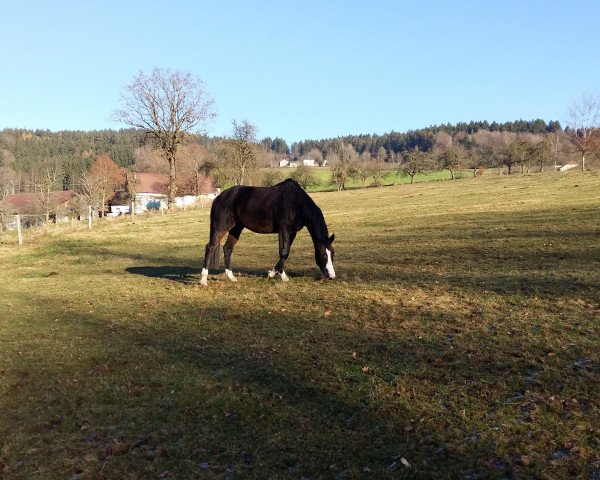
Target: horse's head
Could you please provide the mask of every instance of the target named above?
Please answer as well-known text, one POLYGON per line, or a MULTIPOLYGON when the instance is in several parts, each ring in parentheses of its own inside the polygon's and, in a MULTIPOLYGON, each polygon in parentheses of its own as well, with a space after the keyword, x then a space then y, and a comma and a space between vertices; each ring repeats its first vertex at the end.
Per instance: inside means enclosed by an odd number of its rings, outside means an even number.
POLYGON ((326 279, 335 279, 335 273, 333 265, 334 251, 332 245, 335 235, 332 235, 324 241, 318 242, 315 243, 315 256, 316 262, 326 279))

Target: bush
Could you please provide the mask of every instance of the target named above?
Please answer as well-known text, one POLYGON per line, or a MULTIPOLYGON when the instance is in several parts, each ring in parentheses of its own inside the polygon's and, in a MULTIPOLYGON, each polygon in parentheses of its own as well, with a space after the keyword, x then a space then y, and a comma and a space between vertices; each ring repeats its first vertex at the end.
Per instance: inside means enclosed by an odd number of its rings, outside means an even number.
POLYGON ((263 186, 268 187, 272 186, 282 181, 283 180, 283 176, 281 172, 274 170, 270 170, 265 173, 263 177, 262 184, 263 186))
POLYGON ((318 183, 314 175, 311 170, 311 168, 304 165, 299 165, 290 177, 294 180, 305 190, 306 190, 308 186, 315 185, 318 183))

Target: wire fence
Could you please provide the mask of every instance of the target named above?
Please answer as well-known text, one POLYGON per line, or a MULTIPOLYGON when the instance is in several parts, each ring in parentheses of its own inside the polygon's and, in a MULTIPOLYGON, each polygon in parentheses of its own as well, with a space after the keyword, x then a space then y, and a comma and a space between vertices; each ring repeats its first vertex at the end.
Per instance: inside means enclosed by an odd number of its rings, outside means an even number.
MULTIPOLYGON (((95 223, 102 220, 99 209, 88 206, 84 210, 77 212, 62 213, 58 212, 40 213, 24 213, 4 215, 0 219, 0 233, 16 231, 17 235, 16 239, 19 245, 24 245, 24 231, 28 230, 32 231, 36 230, 42 232, 47 233, 50 225, 54 225, 58 228, 62 225, 78 225, 80 229, 84 221, 88 230, 92 230, 95 223)), ((157 215, 164 215, 168 210, 161 204, 157 209, 147 209, 142 212, 139 211, 138 206, 133 201, 128 207, 127 211, 122 211, 117 214, 106 215, 105 218, 128 220, 135 224, 139 218, 150 217, 157 215)), ((209 200, 204 200, 193 205, 185 205, 176 207, 175 210, 202 209, 211 204, 209 200)), ((10 234, 6 237, 11 238, 10 234)))

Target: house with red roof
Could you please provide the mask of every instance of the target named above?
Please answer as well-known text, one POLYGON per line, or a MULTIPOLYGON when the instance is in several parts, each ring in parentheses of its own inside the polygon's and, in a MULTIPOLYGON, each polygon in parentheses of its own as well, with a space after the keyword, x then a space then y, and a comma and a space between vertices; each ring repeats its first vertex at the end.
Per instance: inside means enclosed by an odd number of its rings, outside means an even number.
MULTIPOLYGON (((127 190, 132 193, 133 200, 135 205, 135 213, 142 213, 148 210, 156 210, 167 207, 167 196, 169 184, 169 174, 137 172, 127 173, 126 186, 127 190)), ((221 191, 214 186, 212 178, 207 176, 198 175, 196 176, 183 177, 178 180, 178 194, 175 199, 175 206, 180 207, 190 206, 203 201, 212 201, 221 191)))
MULTIPOLYGON (((68 221, 72 218, 78 216, 77 193, 71 190, 58 191, 27 193, 20 193, 6 196, 4 201, 13 214, 18 214, 22 217, 21 220, 23 226, 30 226, 50 222, 57 223, 68 221)), ((10 229, 14 222, 12 219, 4 224, 10 229)))

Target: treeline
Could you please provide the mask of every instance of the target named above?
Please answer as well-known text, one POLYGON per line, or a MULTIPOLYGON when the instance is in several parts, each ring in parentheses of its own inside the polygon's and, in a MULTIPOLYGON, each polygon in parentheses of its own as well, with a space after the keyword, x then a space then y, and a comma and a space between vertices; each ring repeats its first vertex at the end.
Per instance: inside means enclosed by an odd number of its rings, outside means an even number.
MULTIPOLYGON (((332 182, 343 188, 345 174, 357 174, 363 184, 366 175, 376 178, 382 166, 414 176, 418 171, 446 169, 453 175, 455 170, 506 167, 510 174, 515 167, 525 171, 551 166, 584 159, 588 152, 592 155, 600 149, 596 129, 589 143, 579 130, 563 130, 559 122, 538 120, 499 123, 486 121, 442 125, 404 132, 392 132, 381 134, 350 135, 336 138, 298 142, 289 147, 283 138, 256 139, 256 128, 247 121, 235 123, 231 137, 225 138, 190 135, 178 151, 178 173, 186 177, 210 174, 221 189, 236 184, 259 184, 273 180, 262 179, 261 167, 276 167, 281 159, 312 159, 319 165, 326 163, 332 167, 332 182)), ((11 193, 70 189, 82 191, 81 182, 93 162, 101 155, 106 155, 119 167, 132 171, 168 173, 168 164, 150 135, 138 129, 51 132, 46 130, 5 129, 0 132, 0 198, 11 193)))
MULTIPOLYGON (((13 191, 35 191, 39 189, 40 177, 53 176, 53 189, 75 189, 82 176, 89 168, 93 161, 101 155, 108 155, 119 167, 130 168, 148 151, 155 145, 150 135, 138 129, 83 131, 67 131, 53 132, 46 130, 3 129, 0 133, 0 177, 0 184, 8 183, 6 177, 12 176, 13 191)), ((205 137, 191 135, 190 143, 206 142, 205 137)))
POLYGON ((560 122, 537 119, 529 121, 521 120, 502 123, 482 121, 461 122, 454 125, 448 124, 413 130, 403 133, 394 131, 380 135, 374 134, 351 135, 335 138, 316 140, 306 140, 292 144, 291 151, 294 157, 302 157, 317 148, 324 156, 340 142, 351 145, 360 156, 365 152, 375 156, 382 148, 388 153, 396 155, 400 153, 410 151, 416 148, 423 152, 429 152, 435 145, 434 136, 441 132, 446 133, 454 137, 471 135, 481 131, 541 135, 563 131, 560 122))

